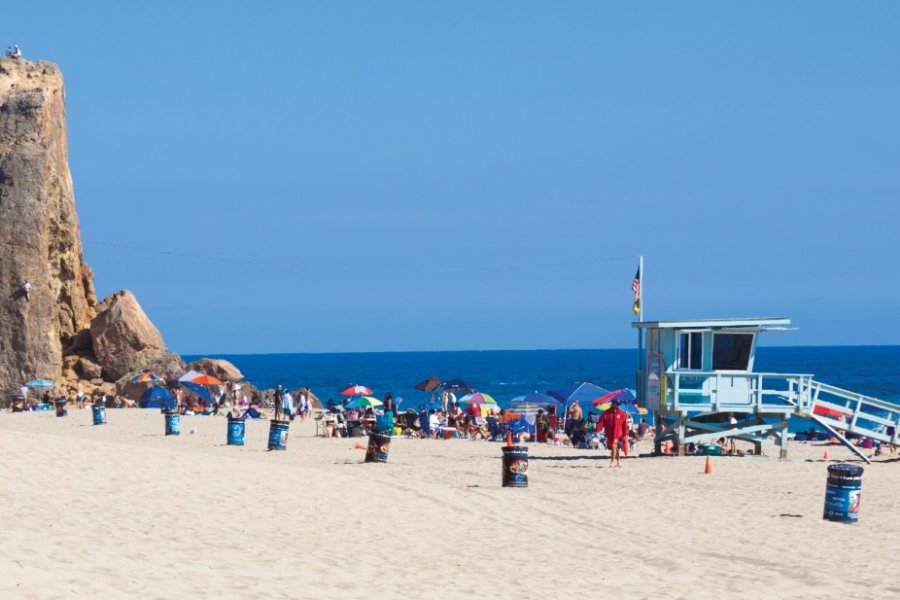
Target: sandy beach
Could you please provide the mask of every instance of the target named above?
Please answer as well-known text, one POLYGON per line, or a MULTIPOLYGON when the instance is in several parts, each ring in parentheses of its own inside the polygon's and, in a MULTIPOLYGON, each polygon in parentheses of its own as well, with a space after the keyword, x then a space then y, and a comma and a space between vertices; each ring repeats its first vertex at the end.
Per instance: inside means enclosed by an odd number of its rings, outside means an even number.
MULTIPOLYGON (((92 426, 89 410, 73 410, 62 420, 50 413, 0 414, 0 471, 3 531, 0 541, 0 596, 7 598, 277 598, 470 597, 527 598, 593 594, 656 598, 773 597, 888 597, 900 593, 895 570, 900 529, 900 467, 888 459, 865 468, 860 523, 850 526, 821 520, 825 479, 822 445, 793 444, 788 461, 759 457, 714 458, 712 475, 703 475, 703 458, 640 458, 627 460, 622 469, 609 469, 605 452, 531 446, 530 485, 527 489, 500 488, 500 445, 492 442, 394 439, 388 464, 364 464, 355 440, 315 438, 312 421, 293 426, 287 452, 265 452, 268 422, 250 422, 244 448, 225 446, 225 419, 216 417, 182 417, 182 436, 165 438, 163 418, 156 410, 110 410, 106 426, 92 426)), ((829 445, 831 460, 850 459, 848 451, 829 445)))

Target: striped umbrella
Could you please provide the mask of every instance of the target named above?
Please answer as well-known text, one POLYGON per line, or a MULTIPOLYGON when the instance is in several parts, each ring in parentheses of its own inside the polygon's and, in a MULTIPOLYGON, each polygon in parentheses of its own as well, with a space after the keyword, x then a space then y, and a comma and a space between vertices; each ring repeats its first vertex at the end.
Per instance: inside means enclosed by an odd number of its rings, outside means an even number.
POLYGON ((489 395, 480 392, 476 392, 462 397, 459 401, 460 403, 473 404, 496 405, 495 399, 489 395))
POLYGON ((158 383, 162 383, 163 381, 160 377, 155 374, 151 372, 146 372, 135 376, 131 381, 133 383, 142 383, 147 382, 158 383))

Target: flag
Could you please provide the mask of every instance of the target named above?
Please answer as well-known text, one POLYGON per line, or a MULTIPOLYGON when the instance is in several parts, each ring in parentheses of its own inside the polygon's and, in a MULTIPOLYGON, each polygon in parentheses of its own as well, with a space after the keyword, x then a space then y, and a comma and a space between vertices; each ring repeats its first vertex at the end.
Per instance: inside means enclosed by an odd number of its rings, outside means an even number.
POLYGON ((640 314, 640 290, 641 272, 639 266, 632 283, 632 289, 634 296, 634 300, 632 309, 635 314, 640 314))

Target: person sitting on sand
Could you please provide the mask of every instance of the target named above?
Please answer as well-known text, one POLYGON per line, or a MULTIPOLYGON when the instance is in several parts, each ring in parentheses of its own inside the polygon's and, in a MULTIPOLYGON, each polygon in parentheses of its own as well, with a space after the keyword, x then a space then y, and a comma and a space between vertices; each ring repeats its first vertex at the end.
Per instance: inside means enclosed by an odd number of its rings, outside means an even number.
POLYGON ((244 412, 241 418, 245 420, 248 418, 255 419, 259 419, 264 418, 264 415, 260 408, 255 404, 251 404, 244 412))

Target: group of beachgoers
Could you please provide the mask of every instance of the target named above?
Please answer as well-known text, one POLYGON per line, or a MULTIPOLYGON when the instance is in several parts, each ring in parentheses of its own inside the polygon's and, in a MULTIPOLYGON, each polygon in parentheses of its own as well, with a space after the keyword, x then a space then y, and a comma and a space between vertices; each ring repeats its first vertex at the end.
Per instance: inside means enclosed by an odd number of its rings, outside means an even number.
POLYGON ((443 396, 440 407, 430 408, 420 405, 415 409, 402 410, 389 392, 380 407, 370 406, 358 408, 352 404, 345 406, 330 400, 323 411, 315 416, 318 431, 325 437, 355 437, 368 435, 374 431, 413 438, 482 440, 502 442, 509 439, 517 443, 531 442, 540 444, 563 445, 586 449, 606 448, 611 451, 613 464, 620 466, 621 454, 627 455, 638 442, 656 434, 643 418, 636 425, 632 415, 624 410, 617 401, 613 401, 608 409, 585 418, 581 407, 577 401, 571 402, 562 416, 555 405, 547 405, 528 415, 534 419, 525 419, 523 413, 490 404, 470 403, 464 410, 453 396, 443 396))

